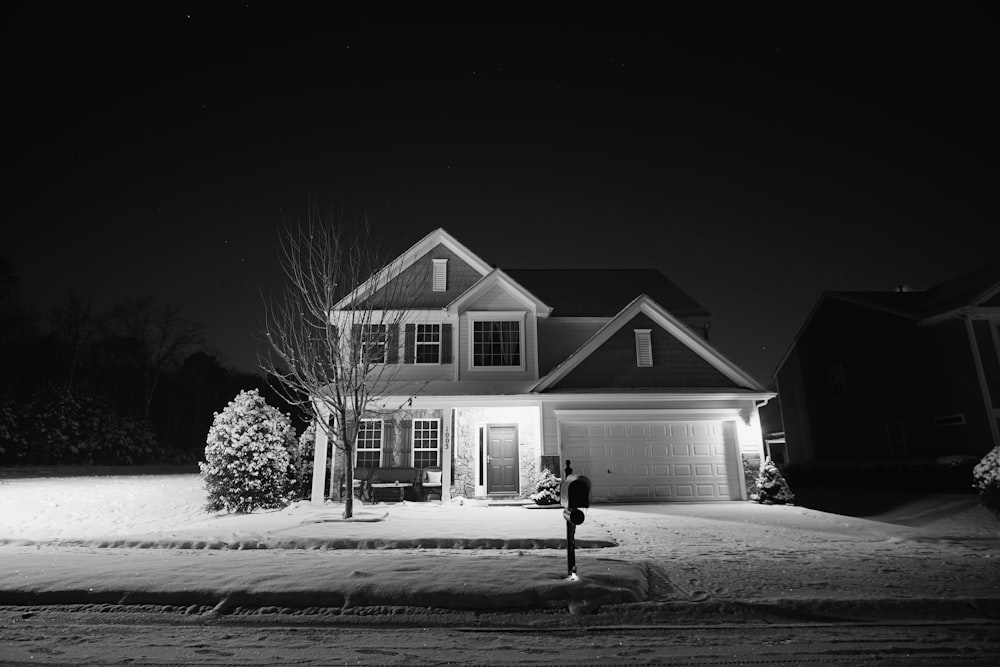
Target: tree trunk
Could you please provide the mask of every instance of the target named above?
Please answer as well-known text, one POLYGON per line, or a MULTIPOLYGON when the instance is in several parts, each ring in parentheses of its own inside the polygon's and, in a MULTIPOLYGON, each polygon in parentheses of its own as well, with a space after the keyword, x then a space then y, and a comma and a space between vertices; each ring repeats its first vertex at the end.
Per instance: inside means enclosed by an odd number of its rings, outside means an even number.
POLYGON ((354 497, 353 490, 352 446, 346 444, 346 438, 343 450, 343 462, 344 466, 345 490, 344 507, 343 518, 348 519, 353 517, 353 501, 354 497))

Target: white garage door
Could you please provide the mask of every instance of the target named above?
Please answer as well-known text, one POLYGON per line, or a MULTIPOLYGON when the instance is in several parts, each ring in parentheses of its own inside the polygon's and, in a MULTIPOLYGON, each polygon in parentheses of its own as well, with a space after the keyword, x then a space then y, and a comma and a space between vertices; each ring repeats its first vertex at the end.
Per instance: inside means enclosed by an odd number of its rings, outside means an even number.
POLYGON ((739 492, 739 481, 732 476, 737 473, 727 455, 723 424, 717 421, 692 421, 688 422, 562 422, 561 429, 562 458, 570 460, 574 474, 586 475, 591 479, 593 501, 693 501, 734 499, 739 492))

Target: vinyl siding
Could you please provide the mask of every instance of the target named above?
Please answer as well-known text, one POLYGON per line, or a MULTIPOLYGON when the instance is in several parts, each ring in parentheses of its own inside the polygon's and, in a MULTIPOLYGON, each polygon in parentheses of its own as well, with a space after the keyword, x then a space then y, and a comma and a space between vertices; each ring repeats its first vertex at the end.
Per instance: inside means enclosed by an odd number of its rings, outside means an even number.
POLYGON ((411 309, 443 308, 481 279, 482 275, 461 259, 445 246, 440 244, 415 262, 376 294, 374 302, 380 303, 379 298, 392 288, 393 283, 400 282, 406 286, 411 309), (446 290, 438 292, 432 291, 433 267, 432 259, 448 259, 447 268, 446 290))
POLYGON ((740 386, 671 334, 660 327, 644 314, 639 314, 632 319, 553 387, 551 391, 573 388, 740 388, 740 386), (636 358, 634 329, 652 329, 653 367, 636 367, 636 358))

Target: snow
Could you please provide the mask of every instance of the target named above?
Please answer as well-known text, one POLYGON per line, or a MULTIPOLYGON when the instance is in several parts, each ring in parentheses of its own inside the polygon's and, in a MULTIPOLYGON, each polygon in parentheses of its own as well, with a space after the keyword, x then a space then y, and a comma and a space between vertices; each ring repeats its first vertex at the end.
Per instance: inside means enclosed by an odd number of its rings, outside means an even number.
POLYGON ((618 614, 668 614, 672 620, 731 613, 738 608, 770 609, 779 616, 883 618, 888 614, 927 617, 1000 614, 1000 578, 996 577, 1000 545, 1000 523, 970 495, 934 496, 873 517, 857 518, 795 506, 768 506, 745 502, 606 505, 591 508, 577 532, 579 581, 566 581, 565 525, 560 510, 489 506, 483 501, 457 500, 443 503, 356 504, 355 519, 344 521, 340 504, 315 505, 303 501, 280 510, 241 515, 207 514, 201 478, 189 474, 13 479, 0 480, 0 599, 7 604, 146 604, 214 614, 249 609, 355 609, 396 606, 465 610, 568 609, 575 613, 614 610, 618 614))

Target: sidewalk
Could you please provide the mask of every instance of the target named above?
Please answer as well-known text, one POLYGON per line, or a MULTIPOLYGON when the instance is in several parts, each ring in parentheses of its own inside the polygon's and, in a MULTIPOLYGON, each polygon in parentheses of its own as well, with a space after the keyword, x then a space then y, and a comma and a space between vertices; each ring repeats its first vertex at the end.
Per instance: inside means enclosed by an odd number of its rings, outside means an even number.
POLYGON ((335 615, 338 619, 359 618, 374 609, 404 618, 423 618, 429 609, 470 622, 479 615, 530 611, 543 613, 566 610, 590 623, 663 623, 786 620, 909 620, 1000 619, 1000 525, 984 509, 951 497, 928 501, 940 510, 903 512, 912 525, 841 516, 799 507, 728 503, 603 506, 591 508, 577 532, 579 581, 566 580, 565 523, 559 510, 494 507, 476 501, 362 506, 353 521, 340 520, 341 506, 299 504, 278 512, 209 518, 170 530, 106 538, 6 539, 0 549, 0 605, 89 605, 104 610, 149 608, 177 613, 242 615, 266 613, 335 615))

